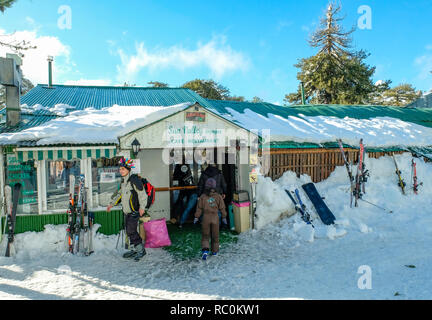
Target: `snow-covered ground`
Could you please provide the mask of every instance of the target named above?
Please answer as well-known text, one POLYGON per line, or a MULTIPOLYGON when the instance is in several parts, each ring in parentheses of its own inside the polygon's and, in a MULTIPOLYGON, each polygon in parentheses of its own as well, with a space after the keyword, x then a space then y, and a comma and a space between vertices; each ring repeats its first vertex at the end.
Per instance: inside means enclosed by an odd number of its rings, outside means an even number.
POLYGON ((303 175, 299 180, 290 171, 274 183, 268 178, 260 177, 258 187, 258 229, 241 234, 237 243, 223 246, 218 257, 210 257, 208 261, 194 260, 184 261, 175 259, 163 249, 149 249, 146 257, 138 263, 121 259, 122 250, 116 250, 117 236, 96 235, 94 254, 88 257, 73 256, 64 252, 65 226, 46 226, 45 232, 20 234, 16 236, 17 256, 13 258, 0 257, 0 299, 258 299, 432 299, 432 280, 430 276, 432 269, 432 210, 431 206, 432 188, 432 165, 416 158, 419 180, 423 183, 417 196, 411 190, 411 155, 396 156, 407 185, 407 194, 403 196, 398 185, 392 158, 366 159, 366 164, 371 173, 364 199, 393 211, 393 214, 361 201, 358 208, 349 208, 349 185, 345 167, 338 167, 326 181, 317 184, 317 188, 338 220, 335 226, 325 226, 317 217, 301 189, 302 184, 311 180, 303 175), (294 209, 283 187, 300 189, 304 201, 312 213, 314 229, 302 222, 298 214, 291 215, 294 209), (359 285, 370 284, 370 288, 359 289, 359 285))

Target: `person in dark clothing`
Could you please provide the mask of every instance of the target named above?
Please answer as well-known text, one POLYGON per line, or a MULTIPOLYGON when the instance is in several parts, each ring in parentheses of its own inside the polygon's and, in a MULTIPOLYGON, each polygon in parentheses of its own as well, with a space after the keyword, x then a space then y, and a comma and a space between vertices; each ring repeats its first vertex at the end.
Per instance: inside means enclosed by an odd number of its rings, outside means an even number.
MULTIPOLYGON (((179 216, 179 228, 181 228, 185 222, 190 212, 195 208, 197 201, 198 196, 197 191, 192 189, 193 190, 181 190, 179 194, 178 198, 175 204, 175 217, 179 216)), ((174 181, 178 181, 178 186, 193 186, 193 179, 191 170, 189 165, 183 164, 177 164, 174 170, 173 179, 174 181)))
POLYGON ((227 190, 227 184, 221 171, 217 168, 215 164, 210 164, 202 173, 199 180, 198 185, 198 197, 199 197, 204 193, 205 185, 207 179, 212 178, 216 181, 216 186, 215 191, 221 195, 224 200, 227 190))

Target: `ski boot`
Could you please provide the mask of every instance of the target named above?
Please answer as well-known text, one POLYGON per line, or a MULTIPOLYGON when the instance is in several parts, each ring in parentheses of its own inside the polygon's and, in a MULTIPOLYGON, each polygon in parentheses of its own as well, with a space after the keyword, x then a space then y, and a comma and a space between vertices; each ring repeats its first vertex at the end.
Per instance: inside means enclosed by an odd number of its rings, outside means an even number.
POLYGON ((132 250, 131 250, 123 254, 123 258, 128 259, 135 257, 137 255, 137 251, 134 249, 132 250))
POLYGON ((209 250, 207 250, 203 249, 202 252, 202 260, 206 260, 209 254, 209 250))
POLYGON ((136 254, 134 257, 135 262, 136 261, 140 261, 139 260, 146 255, 146 251, 143 245, 144 244, 139 244, 135 246, 136 254))

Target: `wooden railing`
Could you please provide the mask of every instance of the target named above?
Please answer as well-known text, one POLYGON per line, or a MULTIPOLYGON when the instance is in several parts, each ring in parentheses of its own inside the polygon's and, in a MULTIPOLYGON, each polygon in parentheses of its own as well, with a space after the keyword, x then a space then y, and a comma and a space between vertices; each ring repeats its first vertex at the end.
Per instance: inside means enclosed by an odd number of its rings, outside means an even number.
MULTIPOLYGON (((327 179, 337 166, 343 166, 344 164, 340 149, 333 148, 335 149, 271 149, 270 154, 271 159, 270 170, 268 176, 275 180, 279 178, 287 171, 294 171, 298 176, 305 174, 311 176, 313 182, 319 182, 327 179)), ((355 149, 345 148, 347 159, 350 163, 357 163, 359 150, 355 149)), ((394 154, 399 154, 404 152, 368 152, 368 156, 371 158, 378 158, 382 156, 394 154)))
POLYGON ((179 190, 190 190, 197 189, 197 186, 185 186, 179 187, 180 186, 176 187, 161 187, 155 188, 155 191, 158 192, 170 191, 179 190))

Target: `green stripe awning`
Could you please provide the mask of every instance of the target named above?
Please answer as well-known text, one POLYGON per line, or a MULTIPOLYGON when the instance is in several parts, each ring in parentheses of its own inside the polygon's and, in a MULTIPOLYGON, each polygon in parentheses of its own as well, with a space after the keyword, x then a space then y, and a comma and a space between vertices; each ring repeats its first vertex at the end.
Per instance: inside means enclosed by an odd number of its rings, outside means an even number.
POLYGON ((77 160, 91 158, 91 159, 108 158, 114 158, 117 154, 117 146, 85 146, 83 147, 55 147, 51 148, 47 147, 41 148, 17 148, 16 152, 17 154, 17 158, 22 162, 30 160, 66 160, 77 160))

